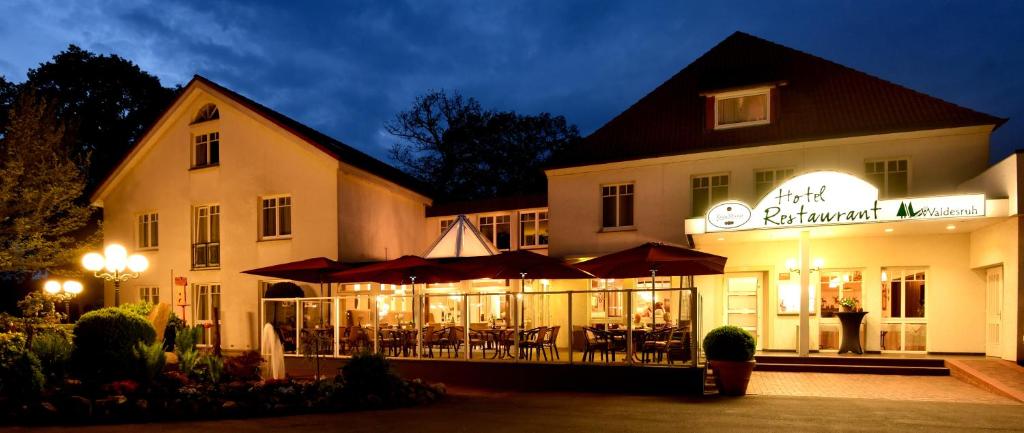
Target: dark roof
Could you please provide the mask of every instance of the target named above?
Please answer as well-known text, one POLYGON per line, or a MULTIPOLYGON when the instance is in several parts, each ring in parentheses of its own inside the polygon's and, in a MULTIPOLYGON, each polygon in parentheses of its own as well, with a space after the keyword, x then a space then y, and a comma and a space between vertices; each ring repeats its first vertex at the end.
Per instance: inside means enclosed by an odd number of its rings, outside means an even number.
POLYGON ((346 163, 366 171, 423 195, 430 197, 431 191, 426 185, 398 169, 364 153, 344 143, 250 99, 199 75, 195 75, 192 81, 198 81, 209 86, 230 97, 237 102, 262 115, 281 127, 346 163))
MULTIPOLYGON (((339 160, 430 198, 432 193, 428 186, 396 168, 295 120, 199 75, 195 75, 185 87, 185 90, 198 81, 214 89, 249 109, 261 115, 275 124, 328 154, 339 160)), ((163 117, 169 113, 177 101, 173 101, 164 111, 147 129, 140 137, 144 137, 135 143, 136 148, 163 117)), ((119 170, 115 168, 107 176, 94 194, 93 200, 119 170)), ((115 167, 120 167, 134 154, 134 149, 127 153, 115 167)), ((183 89, 176 98, 182 98, 186 93, 183 89)))
POLYGON ((955 105, 830 61, 741 32, 735 32, 626 110, 558 157, 552 165, 562 167, 809 140, 978 125, 1000 125, 1007 120, 955 105), (705 128, 705 93, 756 86, 777 85, 777 98, 771 105, 773 121, 767 125, 718 130, 705 128))
POLYGON ((501 197, 477 200, 442 203, 437 203, 426 208, 426 217, 462 215, 467 214, 490 212, 506 210, 525 209, 547 207, 547 194, 538 194, 536 195, 528 195, 505 197, 501 197))

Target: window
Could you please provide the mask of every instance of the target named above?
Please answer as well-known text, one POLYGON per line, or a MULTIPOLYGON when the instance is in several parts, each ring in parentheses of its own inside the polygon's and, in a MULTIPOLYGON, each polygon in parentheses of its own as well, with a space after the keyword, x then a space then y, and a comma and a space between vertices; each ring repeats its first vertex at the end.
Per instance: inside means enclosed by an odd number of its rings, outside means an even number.
POLYGON ((440 222, 440 233, 443 233, 442 234, 453 224, 455 220, 453 219, 441 219, 440 222))
POLYGON ((480 217, 479 222, 481 232, 485 238, 489 240, 500 250, 510 250, 511 224, 511 215, 507 215, 486 216, 480 217))
POLYGON ((139 300, 147 303, 155 305, 159 303, 159 287, 139 287, 139 300))
POLYGON ((158 223, 158 213, 146 213, 138 216, 137 243, 138 249, 155 249, 159 246, 158 223))
POLYGON ((214 166, 219 164, 219 132, 211 132, 207 133, 194 135, 193 156, 193 168, 198 168, 210 166, 214 166))
POLYGON ((198 111, 192 123, 193 124, 219 119, 219 111, 215 104, 206 104, 198 111))
POLYGON ((908 184, 909 163, 907 159, 891 159, 889 160, 866 161, 865 166, 865 174, 868 181, 878 188, 880 198, 902 197, 906 197, 909 191, 908 184))
POLYGON ((544 246, 548 245, 548 212, 544 211, 526 212, 520 214, 520 247, 544 246))
POLYGON ((613 279, 591 279, 591 290, 590 303, 591 319, 598 322, 608 318, 621 318, 623 314, 623 292, 617 290, 623 289, 621 281, 613 279))
POLYGON ((769 123, 770 97, 770 89, 760 89, 740 92, 732 92, 715 96, 715 129, 721 129, 746 126, 760 125, 769 123))
POLYGON ((193 269, 220 267, 219 219, 219 205, 210 205, 208 206, 198 206, 194 208, 193 221, 192 264, 193 269))
POLYGON ((858 270, 847 271, 837 270, 822 270, 820 274, 819 284, 821 296, 820 301, 821 318, 834 317, 836 312, 841 311, 839 300, 846 298, 852 298, 856 300, 858 304, 858 308, 864 308, 861 304, 862 299, 862 273, 858 270))
POLYGON ((214 329, 210 326, 213 322, 215 311, 218 319, 223 316, 222 312, 220 299, 221 295, 221 288, 220 284, 193 284, 196 306, 195 314, 197 325, 203 325, 204 331, 200 333, 199 344, 208 345, 212 344, 214 329))
POLYGON ((692 215, 696 216, 700 216, 704 215, 712 204, 723 201, 728 198, 729 175, 724 174, 720 175, 713 175, 694 177, 692 179, 692 215))
POLYGON ((777 169, 755 170, 755 196, 759 199, 765 196, 773 189, 789 178, 793 176, 794 171, 791 167, 786 169, 777 169))
POLYGON ((634 225, 634 184, 629 183, 625 184, 609 185, 602 186, 602 227, 607 228, 630 227, 634 225))
POLYGON ((261 199, 261 239, 267 240, 272 239, 282 239, 291 237, 291 196, 278 196, 276 197, 266 197, 261 199))

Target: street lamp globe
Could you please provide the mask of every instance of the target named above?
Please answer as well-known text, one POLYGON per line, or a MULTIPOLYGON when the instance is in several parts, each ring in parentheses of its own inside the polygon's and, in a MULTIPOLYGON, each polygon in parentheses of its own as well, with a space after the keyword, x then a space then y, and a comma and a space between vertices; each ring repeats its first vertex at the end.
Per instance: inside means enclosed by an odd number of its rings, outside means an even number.
POLYGON ((53 280, 49 280, 45 282, 44 287, 45 292, 51 295, 55 295, 61 291, 61 285, 59 281, 53 280))
POLYGON ((96 252, 92 252, 85 255, 82 260, 82 264, 85 269, 92 272, 96 272, 102 270, 105 266, 105 261, 104 256, 96 252))
POLYGON ((106 268, 107 272, 123 272, 127 265, 127 250, 122 246, 118 244, 112 244, 107 246, 104 252, 106 268))
POLYGON ((133 254, 127 258, 127 267, 129 271, 135 273, 139 273, 143 272, 147 269, 149 264, 147 259, 143 256, 138 254, 133 254))
POLYGON ((79 294, 83 291, 83 287, 82 283, 72 280, 68 280, 63 285, 63 290, 73 296, 79 294))

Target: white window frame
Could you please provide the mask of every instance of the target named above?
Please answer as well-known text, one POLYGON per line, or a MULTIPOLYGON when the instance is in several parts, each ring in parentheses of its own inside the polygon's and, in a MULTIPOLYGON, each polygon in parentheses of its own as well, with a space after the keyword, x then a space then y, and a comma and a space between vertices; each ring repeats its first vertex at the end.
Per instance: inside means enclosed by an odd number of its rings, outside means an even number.
POLYGON ((224 334, 223 329, 223 302, 222 288, 220 283, 193 283, 192 288, 194 299, 193 315, 195 325, 202 325, 204 329, 200 336, 201 341, 197 343, 198 346, 210 347, 213 333, 212 321, 213 313, 214 299, 216 296, 216 304, 219 309, 219 322, 221 326, 221 333, 222 339, 224 334))
POLYGON ((190 151, 191 168, 198 169, 209 167, 215 167, 220 165, 220 149, 221 139, 219 131, 215 130, 201 131, 203 132, 196 131, 190 135, 189 151, 190 151), (198 164, 198 149, 200 136, 205 139, 206 149, 206 163, 202 165, 198 164), (213 153, 211 144, 215 141, 217 144, 217 162, 211 162, 213 153))
POLYGON ((550 237, 550 233, 546 233, 546 241, 542 244, 540 233, 541 221, 549 221, 549 210, 545 209, 535 209, 537 210, 520 211, 518 216, 519 244, 519 249, 527 249, 548 248, 550 237), (527 244, 523 241, 527 239, 522 229, 524 223, 532 222, 534 234, 532 235, 533 243, 527 244), (526 215, 533 215, 532 221, 524 221, 523 218, 526 215), (540 218, 542 214, 544 217, 540 218))
POLYGON ((135 227, 136 239, 136 250, 157 250, 159 247, 159 212, 152 211, 141 213, 136 215, 136 223, 135 227))
MULTIPOLYGON (((884 285, 891 287, 891 283, 897 273, 902 281, 900 285, 900 317, 891 317, 879 317, 882 325, 898 324, 900 331, 900 350, 884 349, 882 353, 896 352, 917 353, 926 353, 929 349, 930 345, 928 315, 929 310, 928 303, 928 293, 933 289, 929 289, 929 281, 931 280, 930 269, 926 267, 883 267, 881 272, 885 272, 887 277, 884 285), (907 317, 906 312, 907 299, 906 294, 906 275, 921 273, 925 276, 923 280, 908 280, 912 281, 924 281, 925 291, 925 307, 923 317, 907 317), (925 325, 925 350, 907 350, 907 325, 925 325)), ((882 295, 882 304, 886 302, 882 295)))
POLYGON ((774 168, 754 169, 754 191, 756 199, 760 199, 766 194, 760 194, 758 191, 758 186, 762 184, 766 184, 769 182, 758 182, 757 177, 760 174, 765 175, 770 174, 773 179, 767 193, 770 193, 772 189, 776 188, 783 182, 794 176, 796 172, 795 168, 791 167, 784 167, 780 168, 774 168), (782 176, 780 179, 780 173, 782 176))
POLYGON ((192 232, 191 244, 192 248, 192 257, 191 264, 192 269, 219 269, 221 264, 221 252, 220 228, 221 224, 220 217, 221 213, 219 204, 193 205, 191 222, 192 232), (207 259, 203 266, 197 266, 196 253, 198 246, 203 246, 207 259), (215 264, 209 260, 209 252, 210 247, 217 247, 217 259, 215 264), (206 225, 200 228, 200 213, 202 209, 206 209, 206 225), (213 233, 212 215, 217 215, 217 227, 216 240, 214 240, 213 233), (200 242, 200 232, 205 232, 206 237, 205 242, 200 242))
POLYGON ((478 216, 478 228, 482 235, 486 235, 484 232, 484 218, 491 218, 491 223, 488 224, 492 226, 490 239, 488 239, 492 244, 492 245, 500 251, 509 251, 513 248, 513 243, 515 239, 513 229, 513 219, 511 213, 491 213, 478 216), (497 228, 499 223, 497 219, 500 217, 507 217, 509 229, 509 243, 508 248, 501 248, 498 243, 498 232, 497 228))
POLYGON ((155 305, 160 302, 160 291, 158 286, 146 285, 141 285, 143 286, 138 286, 139 300, 155 305))
POLYGON ((703 216, 707 211, 717 203, 713 196, 712 190, 715 186, 713 184, 714 178, 723 176, 727 179, 725 185, 726 190, 725 197, 721 200, 728 200, 731 193, 730 189, 732 178, 729 172, 714 173, 695 175, 691 176, 690 180, 691 216, 696 217, 703 216), (706 190, 708 201, 708 207, 698 214, 695 206, 696 200, 696 188, 694 185, 694 181, 700 179, 707 179, 708 184, 706 190))
POLYGON ((260 240, 272 240, 291 239, 293 234, 293 209, 294 205, 292 196, 289 194, 280 194, 276 195, 261 196, 258 201, 259 205, 258 220, 258 235, 260 240), (273 206, 269 207, 274 211, 274 223, 273 234, 267 235, 265 229, 265 223, 264 210, 268 209, 267 204, 268 201, 273 201, 273 206), (283 208, 287 208, 288 214, 288 233, 282 235, 281 216, 283 208), (287 199, 287 205, 282 205, 281 199, 287 199))
POLYGON ((455 221, 455 218, 441 218, 439 221, 439 227, 440 229, 439 234, 443 234, 455 221))
POLYGON ((771 91, 772 87, 759 87, 761 88, 748 89, 718 93, 713 95, 715 103, 713 108, 714 112, 714 129, 719 130, 761 125, 769 124, 771 121, 771 91), (722 100, 738 98, 758 95, 765 95, 766 99, 765 115, 765 119, 752 121, 726 124, 720 124, 719 119, 719 105, 722 100))
POLYGON ((869 179, 870 174, 877 174, 867 172, 867 164, 883 163, 883 183, 879 188, 879 198, 896 198, 889 193, 889 181, 890 173, 899 173, 897 166, 897 171, 890 172, 888 166, 890 162, 895 162, 898 166, 901 161, 906 162, 906 196, 912 195, 912 167, 911 158, 907 157, 893 157, 889 158, 882 158, 866 159, 864 162, 864 175, 868 182, 873 184, 869 179))
POLYGON ((620 183, 603 184, 600 186, 601 190, 600 217, 601 231, 616 231, 631 230, 636 227, 636 201, 637 199, 635 182, 618 182, 620 183), (607 197, 615 197, 615 225, 605 225, 604 216, 604 199, 607 197), (628 195, 632 196, 632 207, 631 211, 632 224, 624 225, 620 219, 621 213, 622 197, 628 195), (620 192, 622 186, 632 186, 631 191, 624 193, 620 192), (614 194, 605 194, 605 188, 614 188, 614 194))

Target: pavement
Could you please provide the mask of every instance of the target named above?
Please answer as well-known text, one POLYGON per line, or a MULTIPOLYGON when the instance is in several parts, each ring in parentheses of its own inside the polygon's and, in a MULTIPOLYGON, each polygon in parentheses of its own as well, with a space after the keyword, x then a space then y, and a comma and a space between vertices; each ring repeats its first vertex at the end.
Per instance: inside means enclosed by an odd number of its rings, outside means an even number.
POLYGON ((947 360, 946 364, 950 369, 952 375, 967 382, 1000 395, 1005 396, 1024 403, 1024 367, 1009 361, 991 358, 982 359, 965 359, 947 360))
POLYGON ((777 396, 828 397, 901 401, 920 401, 1017 405, 1020 410, 1024 410, 1018 401, 971 384, 951 376, 912 376, 857 374, 768 372, 754 371, 747 392, 752 395, 777 396))
MULTIPOLYGON (((1006 398, 988 400, 973 393, 965 394, 963 400, 923 400, 908 393, 899 394, 902 398, 863 398, 807 396, 752 395, 740 398, 619 395, 615 394, 494 392, 486 390, 455 389, 447 400, 431 405, 407 409, 253 419, 135 425, 29 428, 12 428, 5 431, 58 432, 171 432, 194 433, 199 431, 317 433, 336 431, 350 433, 368 432, 471 433, 536 432, 662 432, 699 431, 717 432, 782 431, 786 432, 855 431, 899 432, 914 431, 1024 431, 1024 406, 1006 398)), ((846 378, 826 378, 826 386, 847 386, 852 383, 868 381, 861 389, 869 389, 876 378, 893 380, 894 376, 840 375, 846 378)), ((967 391, 971 385, 932 377, 936 382, 926 384, 937 389, 954 386, 945 396, 967 391)), ((760 390, 771 389, 771 378, 759 372, 753 382, 760 390)), ((799 373, 778 373, 792 375, 789 380, 799 382, 818 380, 799 373)))

